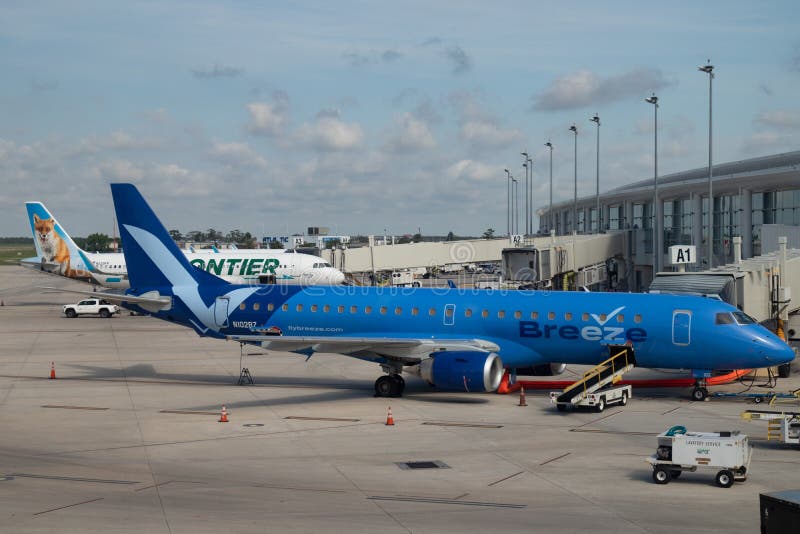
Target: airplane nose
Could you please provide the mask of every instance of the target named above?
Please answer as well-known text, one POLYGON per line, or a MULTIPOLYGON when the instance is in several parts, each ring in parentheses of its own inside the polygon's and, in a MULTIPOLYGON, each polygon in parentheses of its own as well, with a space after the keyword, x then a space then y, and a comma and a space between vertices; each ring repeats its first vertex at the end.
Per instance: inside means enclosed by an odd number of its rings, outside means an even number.
POLYGON ((334 284, 340 284, 344 283, 345 279, 345 275, 341 271, 335 270, 334 271, 331 277, 333 285, 334 284))
POLYGON ((770 366, 788 363, 794 360, 796 355, 794 348, 790 346, 782 340, 776 337, 775 339, 764 340, 767 342, 761 347, 761 352, 769 363, 770 366))
POLYGON ((787 344, 782 343, 783 347, 780 349, 780 364, 788 363, 793 361, 796 356, 795 349, 787 344))

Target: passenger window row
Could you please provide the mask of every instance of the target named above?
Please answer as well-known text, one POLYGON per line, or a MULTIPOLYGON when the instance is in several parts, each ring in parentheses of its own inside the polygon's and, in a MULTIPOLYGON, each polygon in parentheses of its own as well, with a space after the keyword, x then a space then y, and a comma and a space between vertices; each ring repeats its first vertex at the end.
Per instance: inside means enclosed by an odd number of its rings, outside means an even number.
MULTIPOLYGON (((581 322, 589 322, 593 314, 585 312, 580 315, 581 322)), ((571 312, 565 312, 562 317, 566 321, 572 321, 576 316, 571 312)), ((446 307, 445 312, 445 317, 453 317, 455 312, 453 307, 446 307)), ((519 320, 525 316, 521 310, 514 310, 513 318, 519 320)), ((531 311, 528 316, 532 320, 538 320, 540 316, 539 311, 531 311)), ((359 313, 359 306, 351 305, 348 310, 350 315, 359 313)), ((472 318, 474 311, 470 308, 465 308, 464 313, 464 318, 472 318)), ((483 308, 480 313, 480 318, 488 318, 491 314, 489 310, 483 308)), ((617 314, 614 319, 619 324, 624 323, 625 319, 624 314, 617 314)), ((602 323, 608 322, 608 314, 598 314, 597 318, 602 323)), ((382 305, 378 310, 380 315, 387 315, 389 311, 388 307, 382 305)), ((391 311, 395 315, 402 315, 404 308, 397 306, 391 311)), ((344 314, 347 308, 343 305, 337 305, 336 314, 344 314)), ((311 313, 319 312, 319 304, 313 304, 308 307, 311 313)), ((410 311, 412 316, 417 316, 421 313, 419 307, 412 307, 410 311)), ((556 320, 556 312, 551 311, 546 314, 547 320, 556 320)), ((642 314, 634 314, 633 322, 638 324, 642 322, 642 314)), ((372 306, 363 306, 363 313, 367 315, 371 314, 373 310, 372 306)), ((496 316, 501 319, 506 318, 507 314, 505 310, 498 310, 496 316)), ((322 313, 328 313, 332 310, 330 305, 326 304, 322 306, 322 313)), ((428 308, 427 316, 434 316, 438 313, 435 308, 428 308)), ((301 312, 305 309, 303 304, 297 304, 294 311, 301 312)), ((251 308, 255 311, 260 311, 261 303, 254 303, 251 308)), ((267 311, 274 311, 275 307, 274 303, 268 303, 266 307, 267 311)), ((289 304, 283 304, 280 311, 289 311, 289 304)), ((241 303, 239 309, 246 310, 246 304, 241 303)), ((720 324, 719 314, 716 321, 720 324)))

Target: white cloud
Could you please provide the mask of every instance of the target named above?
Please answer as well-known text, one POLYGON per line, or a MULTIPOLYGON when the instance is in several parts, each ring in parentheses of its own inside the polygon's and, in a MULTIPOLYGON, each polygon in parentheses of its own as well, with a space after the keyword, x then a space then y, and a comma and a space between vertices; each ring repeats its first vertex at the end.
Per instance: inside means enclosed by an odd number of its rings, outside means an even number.
POLYGON ((479 95, 466 92, 456 92, 449 95, 449 100, 459 117, 459 130, 460 138, 467 143, 474 149, 487 149, 500 148, 512 144, 525 142, 523 132, 515 128, 503 128, 499 118, 494 117, 479 100, 479 95))
POLYGON ((280 100, 272 103, 259 102, 248 104, 247 108, 250 115, 250 121, 247 128, 251 134, 272 137, 276 137, 281 136, 288 125, 289 120, 287 102, 280 100))
POLYGON ((449 166, 445 171, 446 175, 454 179, 465 179, 477 182, 487 182, 500 179, 497 177, 502 177, 499 166, 495 165, 490 165, 468 159, 463 159, 449 166))
POLYGON ((166 141, 156 138, 136 137, 122 130, 117 130, 104 137, 95 137, 82 139, 74 153, 85 153, 92 154, 100 152, 104 150, 121 151, 150 150, 159 150, 167 148, 168 144, 166 141))
POLYGON ((517 129, 503 129, 493 122, 481 120, 470 120, 465 122, 461 125, 460 134, 462 139, 476 147, 493 148, 497 148, 509 145, 521 143, 524 137, 521 131, 517 129))
POLYGON ((432 149, 436 147, 436 141, 427 123, 411 113, 406 112, 395 119, 394 130, 390 137, 387 147, 390 150, 396 152, 415 152, 432 149))
POLYGON ((341 120, 337 111, 333 110, 323 110, 317 116, 314 122, 304 124, 297 129, 295 136, 298 142, 316 149, 326 151, 352 150, 360 146, 363 139, 363 131, 358 123, 347 123, 341 120))
POLYGON ((660 69, 642 68, 636 68, 620 75, 603 78, 588 70, 580 70, 558 78, 551 83, 549 87, 539 94, 533 97, 534 102, 533 109, 546 111, 568 109, 576 109, 618 100, 634 95, 646 95, 650 92, 657 91, 672 84, 665 77, 660 69))
POLYGON ((143 169, 135 164, 127 160, 112 160, 102 163, 94 169, 94 174, 102 180, 106 182, 127 182, 141 180, 145 174, 143 169))
POLYGON ((215 142, 211 149, 210 154, 214 159, 227 165, 233 167, 256 168, 262 169, 266 168, 267 164, 266 160, 252 149, 248 144, 235 142, 225 143, 215 142))
POLYGON ((775 110, 771 111, 761 111, 754 119, 754 123, 761 126, 776 128, 784 130, 800 129, 800 111, 794 110, 775 110))

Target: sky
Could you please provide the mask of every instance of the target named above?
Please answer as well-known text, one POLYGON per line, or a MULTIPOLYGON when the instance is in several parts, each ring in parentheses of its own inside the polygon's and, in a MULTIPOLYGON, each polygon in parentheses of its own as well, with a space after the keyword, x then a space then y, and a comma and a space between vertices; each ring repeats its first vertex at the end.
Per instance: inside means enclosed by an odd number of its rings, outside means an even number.
POLYGON ((595 194, 597 126, 588 119, 599 114, 601 191, 653 176, 654 108, 643 98, 658 95, 659 175, 701 167, 708 163, 708 76, 696 69, 710 60, 715 67, 713 91, 714 161, 720 163, 800 149, 800 17, 795 2, 677 1, 660 5, 644 2, 371 1, 166 1, 116 2, 84 0, 34 2, 5 0, 0 10, 0 236, 30 236, 23 202, 41 200, 71 234, 112 233, 114 214, 108 183, 131 182, 138 186, 169 230, 244 230, 260 236, 303 233, 307 226, 327 226, 333 234, 376 234, 479 235, 489 228, 506 233, 506 167, 524 183, 523 150, 533 157, 533 209, 548 205, 550 167, 546 141, 553 143, 553 201, 572 199, 576 139, 568 127, 577 125, 578 196, 595 194))

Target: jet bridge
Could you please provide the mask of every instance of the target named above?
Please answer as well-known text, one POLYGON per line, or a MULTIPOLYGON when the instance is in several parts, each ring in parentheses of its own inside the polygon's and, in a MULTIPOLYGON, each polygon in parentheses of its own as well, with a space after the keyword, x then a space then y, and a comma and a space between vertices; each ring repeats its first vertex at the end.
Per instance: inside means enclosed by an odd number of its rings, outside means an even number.
POLYGON ((761 323, 767 323, 779 318, 786 322, 800 311, 800 249, 786 250, 786 238, 779 238, 781 248, 775 252, 717 267, 710 270, 695 272, 659 272, 648 290, 652 293, 677 293, 696 294, 718 298, 737 307, 761 323))

